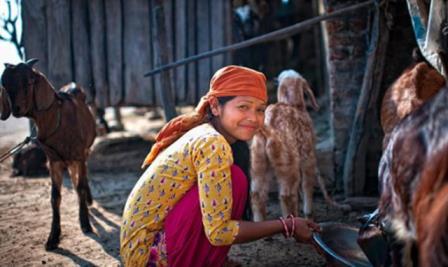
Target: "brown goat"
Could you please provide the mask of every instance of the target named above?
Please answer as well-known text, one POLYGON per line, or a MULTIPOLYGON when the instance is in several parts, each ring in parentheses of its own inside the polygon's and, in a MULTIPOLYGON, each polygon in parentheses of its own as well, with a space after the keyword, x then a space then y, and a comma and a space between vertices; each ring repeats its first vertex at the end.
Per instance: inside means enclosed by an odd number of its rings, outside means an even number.
POLYGON ((448 266, 448 140, 448 88, 444 87, 433 98, 399 122, 390 135, 390 139, 380 161, 379 176, 382 189, 379 205, 379 222, 395 241, 391 247, 391 255, 390 260, 393 266, 418 266, 429 267, 448 266), (418 253, 411 253, 417 249, 418 253))
POLYGON ((32 67, 38 61, 34 59, 17 65, 7 64, 1 79, 4 88, 1 93, 2 113, 0 118, 4 120, 8 118, 11 112, 14 117, 27 117, 33 120, 37 126, 37 142, 44 151, 49 161, 49 167, 52 184, 51 195, 51 200, 53 215, 51 230, 46 246, 47 251, 57 248, 60 240, 60 214, 61 190, 64 169, 68 169, 73 184, 78 194, 80 208, 79 213, 80 224, 83 232, 87 233, 92 231, 88 215, 88 209, 87 205, 92 203, 92 198, 87 178, 87 170, 86 161, 89 154, 89 148, 92 144, 96 136, 95 129, 95 121, 85 101, 86 96, 81 88, 72 85, 64 87, 57 93, 44 75, 32 67))
POLYGON ((337 204, 329 197, 318 171, 315 150, 315 142, 316 138, 314 133, 313 124, 305 105, 304 93, 307 93, 312 106, 317 111, 318 106, 311 90, 306 80, 299 74, 292 70, 285 70, 279 76, 279 85, 277 93, 278 102, 267 107, 265 115, 265 125, 254 137, 251 144, 251 202, 255 221, 265 220, 266 216, 266 204, 270 178, 275 175, 279 186, 279 195, 283 217, 289 214, 299 215, 299 199, 298 195, 300 186, 303 194, 303 211, 306 217, 312 216, 312 202, 314 187, 317 180, 327 202, 348 210, 348 206, 337 204))
POLYGON ((436 94, 445 83, 443 76, 441 75, 433 68, 425 62, 419 62, 421 63, 416 63, 405 69, 398 79, 388 88, 383 98, 381 109, 381 124, 384 132, 383 149, 385 148, 388 142, 390 133, 395 125, 407 115, 418 108, 430 98, 436 94))

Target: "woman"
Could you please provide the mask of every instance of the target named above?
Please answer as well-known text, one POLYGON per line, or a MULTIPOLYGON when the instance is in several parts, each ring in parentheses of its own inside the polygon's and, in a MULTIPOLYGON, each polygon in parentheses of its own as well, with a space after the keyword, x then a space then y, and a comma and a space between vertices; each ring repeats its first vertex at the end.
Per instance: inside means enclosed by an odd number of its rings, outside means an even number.
POLYGON ((286 237, 294 236, 298 241, 309 242, 313 230, 319 230, 319 226, 310 221, 291 216, 285 219, 257 222, 241 221, 247 197, 248 184, 245 174, 234 162, 230 145, 238 141, 249 141, 263 124, 265 107, 267 103, 266 78, 262 73, 244 67, 228 66, 217 71, 211 80, 209 92, 203 97, 193 113, 179 116, 167 123, 157 136, 156 142, 144 162, 144 166, 150 165, 134 187, 125 206, 121 231, 121 255, 125 266, 223 266, 231 244, 248 242, 283 232, 286 237))

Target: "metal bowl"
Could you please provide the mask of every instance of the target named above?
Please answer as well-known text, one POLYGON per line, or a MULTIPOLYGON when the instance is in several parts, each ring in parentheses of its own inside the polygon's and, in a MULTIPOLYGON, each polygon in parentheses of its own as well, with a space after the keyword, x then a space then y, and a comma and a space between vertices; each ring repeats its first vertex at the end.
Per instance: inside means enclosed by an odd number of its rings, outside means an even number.
POLYGON ((320 224, 322 232, 313 234, 313 242, 317 245, 318 249, 325 257, 329 266, 359 267, 371 267, 373 266, 369 261, 367 257, 357 243, 358 233, 359 229, 355 227, 340 223, 327 222, 320 224))

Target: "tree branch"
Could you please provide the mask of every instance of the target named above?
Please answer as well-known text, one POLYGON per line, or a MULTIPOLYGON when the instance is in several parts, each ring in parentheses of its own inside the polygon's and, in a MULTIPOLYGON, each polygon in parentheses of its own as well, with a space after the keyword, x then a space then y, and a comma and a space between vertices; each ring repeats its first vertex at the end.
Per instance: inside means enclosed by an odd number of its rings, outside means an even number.
POLYGON ((23 59, 23 47, 22 43, 18 34, 17 24, 20 12, 20 0, 14 0, 17 8, 17 14, 13 17, 12 11, 11 0, 6 0, 7 9, 7 13, 6 17, 1 18, 2 23, 2 27, 4 31, 0 33, 0 40, 6 41, 12 43, 15 47, 18 54, 21 59, 23 59), (5 32, 7 34, 1 34, 5 32))

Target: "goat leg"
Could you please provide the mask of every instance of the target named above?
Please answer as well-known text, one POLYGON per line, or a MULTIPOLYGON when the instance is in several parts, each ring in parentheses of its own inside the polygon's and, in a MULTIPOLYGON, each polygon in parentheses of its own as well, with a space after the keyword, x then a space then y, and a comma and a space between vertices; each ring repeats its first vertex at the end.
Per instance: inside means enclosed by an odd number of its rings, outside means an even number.
POLYGON ((316 165, 312 161, 310 165, 306 160, 303 164, 301 172, 301 184, 303 195, 303 211, 306 218, 313 218, 313 196, 315 183, 317 174, 316 171, 316 165))
POLYGON ((251 169, 251 177, 252 175, 251 184, 251 205, 253 216, 253 220, 257 222, 265 220, 267 216, 267 204, 269 189, 269 181, 270 173, 258 173, 251 169))
POLYGON ((291 177, 280 176, 277 177, 279 184, 279 197, 281 206, 282 216, 286 217, 290 214, 293 214, 294 216, 298 216, 298 209, 299 205, 298 201, 298 181, 294 179, 291 179, 291 177), (285 181, 293 181, 292 185, 285 181))
POLYGON ((62 178, 63 166, 61 162, 50 162, 50 174, 52 183, 51 188, 51 203, 53 216, 50 234, 47 241, 46 246, 46 250, 53 250, 57 248, 60 240, 61 229, 60 226, 60 214, 61 192, 62 178))
POLYGON ((88 180, 87 176, 85 176, 86 184, 85 188, 86 194, 86 201, 88 206, 91 206, 93 202, 93 200, 89 184, 88 185, 88 180))
POLYGON ((79 216, 80 224, 81 228, 84 233, 88 233, 92 232, 92 228, 90 224, 89 219, 88 203, 92 201, 90 190, 87 179, 87 167, 85 162, 78 161, 70 164, 69 167, 70 174, 78 195, 79 205, 79 216))

